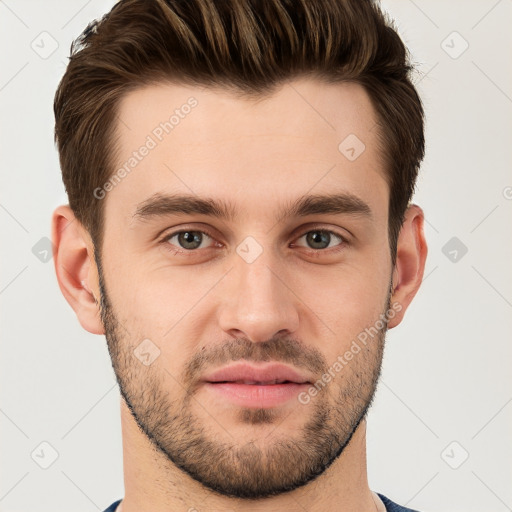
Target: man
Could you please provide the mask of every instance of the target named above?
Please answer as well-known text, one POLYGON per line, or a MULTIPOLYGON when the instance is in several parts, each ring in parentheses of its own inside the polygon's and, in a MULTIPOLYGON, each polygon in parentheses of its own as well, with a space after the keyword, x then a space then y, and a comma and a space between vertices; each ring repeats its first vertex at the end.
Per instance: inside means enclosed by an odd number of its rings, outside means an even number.
POLYGON ((424 149, 423 108, 410 79, 406 48, 377 6, 368 0, 265 0, 121 0, 101 21, 90 24, 72 48, 72 57, 55 96, 56 137, 69 204, 56 208, 53 218, 54 261, 60 288, 86 331, 105 335, 120 389, 126 496, 112 504, 108 511, 379 511, 409 511, 368 487, 365 445, 366 418, 379 378, 386 330, 399 324, 421 283, 427 250, 423 232, 423 211, 410 202, 424 149))

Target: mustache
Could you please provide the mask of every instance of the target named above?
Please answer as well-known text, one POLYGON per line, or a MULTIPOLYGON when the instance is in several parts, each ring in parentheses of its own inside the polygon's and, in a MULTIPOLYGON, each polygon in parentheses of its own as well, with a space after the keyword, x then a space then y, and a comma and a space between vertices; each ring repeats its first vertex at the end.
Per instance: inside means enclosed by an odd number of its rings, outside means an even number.
POLYGON ((185 367, 183 381, 187 384, 191 384, 210 367, 241 361, 256 362, 271 362, 287 363, 297 368, 307 370, 315 375, 320 374, 327 365, 325 358, 318 349, 306 346, 301 342, 295 339, 280 337, 261 342, 254 342, 244 338, 236 338, 217 345, 203 346, 185 367))

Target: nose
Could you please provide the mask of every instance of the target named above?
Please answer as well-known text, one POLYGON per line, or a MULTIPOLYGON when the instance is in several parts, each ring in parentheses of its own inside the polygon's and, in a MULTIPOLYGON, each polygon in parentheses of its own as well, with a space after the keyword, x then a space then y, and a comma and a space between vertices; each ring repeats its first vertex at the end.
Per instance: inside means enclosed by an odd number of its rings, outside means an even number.
POLYGON ((235 267, 230 271, 223 284, 219 323, 222 330, 229 335, 248 339, 254 342, 266 341, 278 335, 290 335, 298 329, 300 301, 293 290, 293 283, 284 266, 264 251, 256 260, 250 263, 239 257, 235 258, 235 267))

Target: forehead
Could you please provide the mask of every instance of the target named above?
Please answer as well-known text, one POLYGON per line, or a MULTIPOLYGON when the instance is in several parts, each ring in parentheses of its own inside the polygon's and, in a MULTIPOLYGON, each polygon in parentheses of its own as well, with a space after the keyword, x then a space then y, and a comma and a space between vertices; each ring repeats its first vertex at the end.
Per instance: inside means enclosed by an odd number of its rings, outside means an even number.
POLYGON ((108 193, 107 211, 113 208, 126 218, 131 218, 142 202, 156 193, 183 193, 223 198, 239 205, 238 211, 263 214, 262 207, 268 208, 275 201, 277 208, 307 193, 344 192, 366 197, 365 202, 380 202, 386 208, 388 193, 376 126, 377 118, 368 95, 359 84, 329 84, 302 79, 286 83, 271 95, 255 101, 241 98, 219 89, 168 84, 145 86, 126 95, 119 104, 117 130, 119 147, 116 170, 123 169, 122 177, 108 193))

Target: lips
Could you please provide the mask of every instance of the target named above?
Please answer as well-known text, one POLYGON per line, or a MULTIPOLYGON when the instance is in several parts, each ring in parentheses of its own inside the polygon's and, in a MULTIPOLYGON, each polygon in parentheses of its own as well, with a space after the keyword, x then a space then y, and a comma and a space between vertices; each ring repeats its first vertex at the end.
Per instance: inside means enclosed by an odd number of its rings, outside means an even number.
POLYGON ((225 382, 229 382, 237 384, 254 385, 271 385, 287 383, 291 383, 294 381, 283 380, 261 381, 238 380, 237 380, 235 381, 222 381, 225 382))
POLYGON ((303 384, 310 383, 310 379, 292 368, 282 364, 276 363, 272 363, 264 365, 251 365, 245 362, 235 364, 212 372, 204 377, 203 380, 210 383, 232 383, 250 385, 260 385, 297 384, 303 384))

